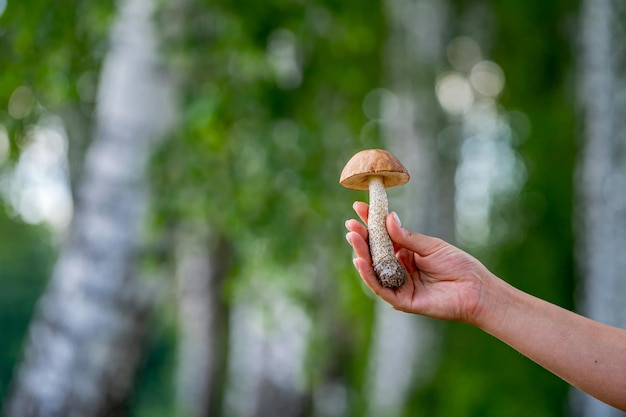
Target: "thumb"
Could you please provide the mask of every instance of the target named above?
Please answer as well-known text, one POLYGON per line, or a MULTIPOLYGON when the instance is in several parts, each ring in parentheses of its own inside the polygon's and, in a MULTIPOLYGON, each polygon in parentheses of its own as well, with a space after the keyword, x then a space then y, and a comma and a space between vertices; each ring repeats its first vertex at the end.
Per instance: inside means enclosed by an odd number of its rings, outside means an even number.
POLYGON ((443 240, 412 231, 402 227, 398 216, 394 211, 386 217, 386 224, 388 232, 393 242, 400 247, 408 249, 422 256, 427 256, 448 245, 443 240))

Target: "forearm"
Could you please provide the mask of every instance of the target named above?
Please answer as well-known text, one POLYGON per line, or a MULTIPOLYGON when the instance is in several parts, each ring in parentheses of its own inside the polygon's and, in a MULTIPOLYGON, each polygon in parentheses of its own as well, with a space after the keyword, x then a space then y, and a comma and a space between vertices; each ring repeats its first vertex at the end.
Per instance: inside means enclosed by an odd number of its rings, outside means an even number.
POLYGON ((574 386, 607 403, 622 410, 626 410, 626 330, 616 328, 596 322, 520 291, 495 277, 486 285, 484 303, 474 324, 501 340, 574 386))

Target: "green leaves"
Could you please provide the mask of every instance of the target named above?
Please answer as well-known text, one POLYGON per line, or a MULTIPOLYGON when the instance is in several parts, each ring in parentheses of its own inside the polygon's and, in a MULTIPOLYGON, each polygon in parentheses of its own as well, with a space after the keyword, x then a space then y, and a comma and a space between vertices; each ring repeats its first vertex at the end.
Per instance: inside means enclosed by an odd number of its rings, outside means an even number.
POLYGON ((359 147, 358 132, 364 120, 360 102, 372 85, 378 85, 379 66, 363 67, 352 59, 359 55, 371 62, 377 59, 375 27, 379 26, 381 17, 372 12, 361 15, 354 32, 334 22, 331 12, 322 5, 311 7, 276 2, 259 7, 247 3, 217 2, 207 6, 194 2, 185 13, 195 17, 182 43, 169 43, 168 50, 187 64, 181 76, 185 89, 183 123, 176 135, 163 149, 155 164, 156 177, 164 176, 155 187, 167 189, 168 200, 174 199, 181 215, 193 207, 202 207, 217 224, 239 236, 267 238, 277 261, 291 259, 299 253, 306 253, 310 241, 335 241, 337 231, 324 228, 329 218, 340 215, 335 211, 337 198, 345 199, 344 209, 354 197, 337 187, 337 180, 343 161, 359 147), (320 30, 320 25, 345 36, 329 40, 320 30), (193 22, 215 21, 211 35, 193 22))

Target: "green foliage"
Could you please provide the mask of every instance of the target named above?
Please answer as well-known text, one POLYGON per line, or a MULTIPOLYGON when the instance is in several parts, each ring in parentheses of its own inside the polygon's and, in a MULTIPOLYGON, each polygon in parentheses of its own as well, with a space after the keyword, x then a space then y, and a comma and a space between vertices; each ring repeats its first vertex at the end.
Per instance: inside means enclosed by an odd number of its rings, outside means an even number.
POLYGON ((4 124, 11 133, 11 138, 18 139, 25 125, 35 122, 40 111, 37 107, 53 109, 83 100, 88 104, 93 103, 94 80, 99 71, 101 61, 106 51, 109 18, 113 1, 94 2, 86 0, 82 1, 76 0, 57 7, 51 7, 50 3, 43 1, 19 2, 10 0, 0 19, 0 68, 11 69, 0 72, 0 123, 4 124), (31 89, 37 104, 24 113, 24 117, 10 117, 7 111, 10 97, 19 86, 25 86, 31 89))
POLYGON ((306 6, 282 2, 260 5, 246 1, 234 3, 230 2, 193 3, 186 15, 191 16, 190 27, 182 41, 169 43, 169 53, 180 66, 180 78, 185 88, 183 121, 175 136, 164 145, 154 161, 154 185, 162 198, 157 204, 163 224, 172 218, 190 216, 207 217, 246 250, 246 242, 261 240, 268 245, 269 261, 285 264, 307 261, 312 249, 319 245, 337 245, 336 237, 354 195, 338 186, 338 176, 342 165, 354 151, 373 143, 360 143, 359 130, 366 120, 360 107, 363 97, 379 83, 380 67, 372 64, 380 61, 380 41, 377 34, 381 26, 380 10, 373 6, 351 11, 350 18, 334 14, 326 4, 306 6), (275 54, 289 60, 293 51, 292 73, 282 74, 275 54), (208 30, 205 22, 215 22, 208 30))
POLYGON ((6 394, 12 375, 14 365, 18 363, 21 356, 21 350, 27 327, 34 311, 35 302, 41 293, 51 269, 54 252, 52 243, 47 232, 38 227, 30 226, 16 221, 7 216, 4 205, 0 205, 0 240, 0 305, 0 338, 2 345, 0 352, 0 400, 6 394))
MULTIPOLYGON (((166 39, 165 52, 182 88, 180 125, 154 156, 151 172, 155 199, 152 210, 156 229, 161 232, 188 220, 206 219, 232 242, 239 261, 231 275, 226 297, 231 301, 247 297, 260 304, 268 301, 250 291, 260 285, 278 289, 299 303, 310 316, 313 327, 307 365, 311 390, 332 376, 348 384, 350 415, 364 415, 364 386, 372 325, 372 303, 350 264, 350 250, 343 238, 343 221, 353 215, 350 202, 367 197, 338 186, 338 176, 345 161, 358 149, 379 146, 378 137, 360 132, 367 121, 361 106, 366 93, 382 85, 386 17, 381 2, 351 0, 303 2, 278 0, 194 1, 162 6, 157 19, 166 39), (185 27, 171 27, 170 21, 183 21, 185 27)), ((530 3, 510 0, 483 3, 494 31, 484 36, 489 58, 499 64, 506 75, 506 88, 500 103, 508 110, 520 111, 528 117, 532 130, 518 147, 528 168, 528 180, 518 198, 506 200, 494 213, 514 231, 498 246, 479 254, 497 274, 526 291, 571 309, 573 304, 572 176, 575 156, 572 61, 572 23, 577 4, 564 1, 530 3)), ((90 114, 94 99, 93 90, 106 49, 107 30, 114 2, 80 1, 54 8, 46 1, 10 1, 0 20, 0 123, 9 131, 15 159, 23 132, 45 112, 68 106, 90 114), (23 118, 12 117, 8 111, 9 98, 20 85, 32 90, 36 104, 23 118)), ((462 324, 445 324, 440 365, 432 381, 415 389, 405 414, 437 416, 562 416, 568 385, 489 336, 462 324)), ((35 301, 43 286, 54 255, 46 232, 0 215, 0 326, 3 348, 0 358, 0 396, 6 389, 35 301)), ((133 407, 133 415, 173 415, 172 374, 176 332, 168 311, 157 318, 133 407)), ((477 2, 454 0, 450 36, 466 34, 460 16, 477 2)))

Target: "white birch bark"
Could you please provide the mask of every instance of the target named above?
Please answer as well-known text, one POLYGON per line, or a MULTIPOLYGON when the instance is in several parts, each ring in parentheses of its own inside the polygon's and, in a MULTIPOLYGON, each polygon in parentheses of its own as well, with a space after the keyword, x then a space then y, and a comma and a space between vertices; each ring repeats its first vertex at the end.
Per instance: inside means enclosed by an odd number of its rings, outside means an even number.
MULTIPOLYGON (((578 266, 583 282, 581 289, 582 312, 595 320, 621 327, 626 328, 626 257, 623 252, 626 245, 626 121, 624 117, 626 98, 626 6, 622 0, 584 0, 581 9, 581 46, 579 63, 579 102, 583 117, 583 143, 578 164, 577 188, 579 203, 576 229, 579 235, 578 266)), ((574 415, 585 417, 614 417, 626 415, 621 412, 575 390, 572 396, 572 411, 574 415)))
MULTIPOLYGON (((307 415, 309 399, 304 387, 305 362, 312 324, 305 311, 285 294, 279 284, 268 288, 250 288, 250 292, 261 303, 237 299, 232 308, 229 350, 228 388, 225 399, 225 415, 231 417, 298 416, 307 415)), ((270 278, 258 277, 259 281, 270 282, 270 278)))
MULTIPOLYGON (((399 157, 411 175, 410 183, 398 189, 389 190, 390 210, 397 211, 406 227, 447 238, 451 237, 438 227, 440 223, 439 214, 452 212, 440 206, 438 191, 444 178, 438 160, 436 141, 438 130, 437 103, 434 94, 436 68, 441 65, 442 54, 445 49, 444 38, 447 13, 447 2, 438 0, 386 0, 386 8, 391 32, 387 46, 387 69, 390 91, 382 96, 382 118, 385 142, 389 150, 399 157)), ((398 312, 379 301, 376 312, 369 380, 369 396, 368 416, 396 416, 403 412, 409 393, 415 383, 426 382, 434 370, 438 340, 433 322, 425 318, 398 312)), ((454 224, 451 217, 447 224, 454 224)))
POLYGON ((202 417, 219 414, 221 407, 222 388, 226 367, 228 336, 228 311, 224 299, 224 281, 229 268, 231 259, 230 248, 225 239, 219 236, 206 225, 198 225, 181 231, 176 252, 177 264, 176 270, 178 294, 178 310, 179 336, 177 358, 176 380, 177 408, 181 416, 190 417, 202 417))
POLYGON ((151 20, 153 5, 151 0, 122 0, 111 38, 111 48, 105 60, 99 91, 96 135, 87 153, 70 235, 60 255, 29 332, 24 361, 19 368, 5 413, 9 417, 42 416, 84 417, 117 415, 121 413, 128 398, 141 354, 149 302, 140 292, 137 277, 136 261, 147 199, 145 170, 150 148, 171 122, 169 105, 172 101, 168 81, 159 70, 155 40, 151 20))

